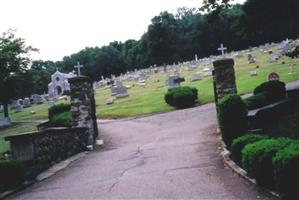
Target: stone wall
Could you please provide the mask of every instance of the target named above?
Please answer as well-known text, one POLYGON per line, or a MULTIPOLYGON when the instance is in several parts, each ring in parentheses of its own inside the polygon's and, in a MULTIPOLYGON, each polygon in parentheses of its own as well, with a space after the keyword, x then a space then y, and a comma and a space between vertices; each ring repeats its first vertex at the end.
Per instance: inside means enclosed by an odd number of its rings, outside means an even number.
POLYGON ((36 132, 32 132, 14 136, 9 136, 5 138, 6 141, 10 141, 11 153, 12 158, 22 161, 31 161, 41 170, 45 169, 55 163, 73 155, 86 150, 88 128, 50 128, 42 131, 36 132))
POLYGON ((216 103, 223 97, 228 94, 233 93, 237 93, 237 90, 235 80, 234 61, 233 59, 221 59, 223 60, 218 60, 213 62, 214 68, 213 75, 214 87, 215 101, 216 103))
POLYGON ((72 120, 71 127, 84 127, 88 128, 88 145, 94 145, 96 138, 98 135, 98 131, 96 119, 96 111, 95 104, 94 93, 92 85, 92 81, 87 77, 83 76, 80 76, 69 79, 70 86, 71 92, 70 94, 71 98, 71 104, 72 120))

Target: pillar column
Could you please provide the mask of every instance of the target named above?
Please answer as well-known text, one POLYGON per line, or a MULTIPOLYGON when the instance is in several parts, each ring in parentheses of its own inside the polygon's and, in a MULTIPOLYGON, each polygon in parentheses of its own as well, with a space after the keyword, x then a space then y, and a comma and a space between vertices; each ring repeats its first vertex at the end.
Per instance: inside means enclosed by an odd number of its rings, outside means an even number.
POLYGON ((82 76, 71 78, 68 80, 70 84, 71 109, 72 115, 72 121, 71 125, 73 128, 78 127, 88 127, 88 142, 87 140, 88 145, 94 145, 96 138, 98 135, 98 130, 96 118, 96 114, 94 94, 92 85, 92 81, 88 77, 82 76))
POLYGON ((236 83, 235 80, 234 61, 233 59, 220 59, 222 60, 217 60, 213 62, 214 67, 213 74, 214 91, 215 99, 215 103, 218 103, 221 98, 228 94, 233 93, 237 93, 236 83))

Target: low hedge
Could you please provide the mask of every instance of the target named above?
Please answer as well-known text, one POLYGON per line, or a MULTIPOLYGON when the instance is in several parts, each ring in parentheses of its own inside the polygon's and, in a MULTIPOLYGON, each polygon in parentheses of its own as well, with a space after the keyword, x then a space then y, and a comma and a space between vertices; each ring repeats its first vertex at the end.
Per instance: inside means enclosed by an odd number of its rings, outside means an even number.
POLYGON ((281 192, 285 194, 291 199, 299 199, 299 142, 298 140, 291 143, 291 144, 284 148, 278 151, 276 155, 273 158, 274 177, 277 189, 281 192))
POLYGON ((247 171, 248 175, 256 179, 258 184, 266 187, 273 188, 274 186, 274 171, 272 162, 272 158, 279 150, 285 148, 292 141, 288 139, 265 139, 246 145, 242 152, 242 167, 247 171))
POLYGON ((270 136, 273 137, 286 137, 294 139, 299 139, 299 102, 298 102, 295 108, 293 108, 291 113, 289 113, 286 115, 281 116, 277 122, 272 124, 269 128, 268 126, 266 130, 265 128, 265 133, 270 136))
POLYGON ((52 121, 51 122, 52 126, 59 127, 69 127, 71 126, 72 114, 71 112, 62 112, 64 113, 57 114, 52 117, 52 121))
POLYGON ((1 158, 0 161, 0 192, 9 189, 22 183, 23 179, 23 172, 22 170, 23 166, 21 162, 14 160, 5 158, 1 158))
POLYGON ((166 93, 164 98, 166 103, 174 107, 179 108, 183 108, 192 107, 195 103, 198 98, 198 92, 196 88, 186 87, 177 87, 179 88, 175 88, 171 89, 166 93))
POLYGON ((270 102, 270 103, 284 99, 286 96, 286 92, 285 83, 280 81, 269 81, 261 84, 254 89, 254 95, 260 94, 262 93, 266 93, 267 97, 270 102))
POLYGON ((49 108, 48 113, 48 117, 51 122, 53 117, 54 116, 61 113, 65 112, 69 112, 71 109, 71 105, 68 103, 62 103, 58 104, 53 106, 54 107, 49 108))
POLYGON ((218 119, 219 125, 224 143, 229 147, 230 147, 233 140, 243 135, 248 132, 247 110, 245 104, 242 100, 240 96, 235 94, 229 94, 221 99, 217 106, 218 114, 218 119))
POLYGON ((268 137, 263 135, 255 134, 247 134, 245 135, 240 137, 233 140, 231 147, 231 157, 236 163, 241 164, 242 160, 242 151, 245 146, 252 143, 259 141, 263 139, 267 139, 268 137))
POLYGON ((262 92, 264 93, 259 93, 255 95, 249 97, 245 99, 244 98, 244 102, 245 104, 247 109, 250 110, 256 109, 267 105, 271 103, 272 103, 269 99, 269 94, 266 92, 262 92))

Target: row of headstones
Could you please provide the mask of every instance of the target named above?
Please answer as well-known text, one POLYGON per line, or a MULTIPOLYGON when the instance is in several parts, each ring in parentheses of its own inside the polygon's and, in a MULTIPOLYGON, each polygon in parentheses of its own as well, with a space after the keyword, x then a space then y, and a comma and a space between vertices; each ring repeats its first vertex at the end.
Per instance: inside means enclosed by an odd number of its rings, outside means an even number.
MULTIPOLYGON (((43 98, 43 96, 35 94, 36 95, 32 95, 31 98, 27 98, 15 100, 10 104, 9 103, 9 107, 10 109, 15 111, 16 112, 21 112, 23 107, 24 108, 31 107, 33 103, 34 104, 43 104, 45 102, 45 98, 43 98)), ((1 104, 0 108, 0 112, 3 112, 3 107, 1 104)))
MULTIPOLYGON (((114 87, 113 85, 111 88, 111 96, 116 96, 116 98, 120 98, 129 96, 127 89, 127 87, 123 86, 122 81, 119 81, 117 80, 114 87)), ((166 81, 166 85, 169 89, 180 86, 180 82, 184 82, 182 81, 186 79, 180 77, 179 73, 175 73, 177 74, 169 76, 168 77, 166 81)), ((191 80, 192 82, 201 80, 201 74, 198 72, 192 75, 191 80)), ((209 68, 205 68, 203 74, 204 77, 211 76, 212 76, 212 72, 209 68)))
MULTIPOLYGON (((269 62, 276 62, 289 52, 297 45, 299 44, 299 40, 298 40, 291 41, 287 39, 277 44, 273 44, 271 45, 267 43, 268 44, 262 45, 258 48, 261 52, 268 53, 270 54, 269 58, 269 62), (273 53, 274 48, 277 52, 278 53, 273 53)), ((250 54, 248 54, 248 58, 249 64, 254 63, 256 62, 255 58, 250 54)), ((251 48, 252 51, 255 48, 251 48)))
POLYGON ((157 67, 158 66, 153 66, 148 69, 136 70, 133 72, 127 72, 126 74, 122 74, 118 77, 111 75, 111 78, 107 78, 101 77, 101 81, 97 82, 94 83, 94 89, 101 87, 112 87, 116 81, 134 81, 138 84, 137 85, 143 86, 147 85, 145 83, 148 78, 153 74, 161 73, 160 74, 171 72, 176 72, 180 70, 181 69, 183 69, 187 71, 191 71, 197 68, 202 65, 203 66, 205 66, 203 74, 205 76, 210 76, 211 72, 207 66, 211 64, 212 60, 211 59, 213 58, 205 58, 195 61, 190 61, 176 64, 172 65, 168 65, 157 67))

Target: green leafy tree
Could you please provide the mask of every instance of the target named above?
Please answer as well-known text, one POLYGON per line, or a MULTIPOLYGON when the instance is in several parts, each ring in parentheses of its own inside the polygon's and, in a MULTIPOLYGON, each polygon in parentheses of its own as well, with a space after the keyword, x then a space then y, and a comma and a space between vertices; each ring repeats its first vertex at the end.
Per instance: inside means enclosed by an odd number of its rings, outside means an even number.
POLYGON ((261 43, 281 41, 287 37, 292 38, 297 38, 299 34, 299 13, 298 11, 299 7, 298 0, 286 0, 282 1, 264 0, 247 0, 243 6, 244 14, 245 12, 243 25, 245 30, 246 35, 245 36, 250 44, 251 45, 257 45, 261 43))
POLYGON ((15 86, 17 81, 18 74, 26 71, 27 67, 30 62, 29 53, 37 50, 32 47, 25 44, 25 40, 21 38, 16 38, 14 30, 9 30, 6 32, 4 32, 0 38, 0 67, 1 71, 0 76, 0 101, 4 107, 4 116, 8 118, 8 104, 10 99, 14 97, 15 86))
POLYGON ((235 0, 203 0, 203 4, 201 8, 201 10, 206 11, 210 11, 223 8, 227 8, 231 5, 229 3, 235 0))

